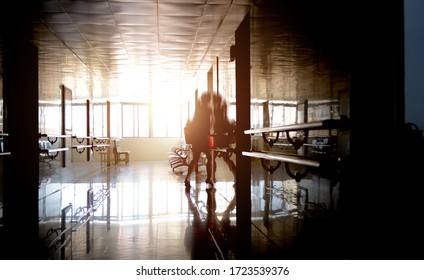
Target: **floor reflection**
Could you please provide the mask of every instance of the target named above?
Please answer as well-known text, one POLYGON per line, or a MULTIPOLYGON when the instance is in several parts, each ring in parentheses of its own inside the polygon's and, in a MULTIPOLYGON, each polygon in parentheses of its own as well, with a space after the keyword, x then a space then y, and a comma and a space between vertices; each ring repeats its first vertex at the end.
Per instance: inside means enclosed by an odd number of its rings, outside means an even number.
POLYGON ((205 170, 200 168, 193 182, 194 187, 191 193, 185 194, 183 187, 183 175, 178 176, 170 171, 168 165, 163 162, 135 162, 130 165, 118 165, 107 168, 91 163, 79 163, 65 169, 58 169, 56 174, 49 169, 42 178, 39 188, 39 225, 40 239, 46 248, 45 254, 54 259, 61 259, 60 243, 51 243, 61 232, 61 210, 72 204, 72 211, 65 218, 66 222, 73 225, 74 230, 72 243, 65 252, 65 259, 108 259, 123 258, 122 252, 133 247, 127 246, 127 242, 119 243, 120 238, 140 241, 135 248, 143 245, 138 252, 128 253, 125 258, 148 259, 204 259, 215 258, 210 230, 214 228, 217 211, 222 212, 228 203, 224 198, 232 195, 234 181, 226 181, 226 173, 221 171, 217 175, 222 179, 214 185, 219 191, 219 204, 223 201, 223 205, 217 206, 216 191, 207 191, 204 182, 205 170), (120 236, 125 232, 130 233, 127 237, 120 236), (58 251, 51 256, 53 250, 58 251), (194 211, 193 204, 198 210, 194 211))
MULTIPOLYGON (((217 158, 216 182, 211 190, 205 182, 205 169, 199 168, 199 172, 192 178, 190 191, 186 193, 184 185, 184 174, 174 174, 166 161, 150 162, 132 162, 128 165, 118 165, 107 168, 97 163, 79 163, 44 177, 40 184, 39 195, 39 235, 45 249, 46 256, 57 250, 52 259, 62 259, 61 242, 51 243, 63 229, 61 211, 72 204, 72 211, 65 216, 65 226, 73 225, 72 239, 64 252, 64 259, 234 259, 236 250, 236 204, 234 176, 222 158, 217 158)), ((252 259, 322 258, 328 254, 337 258, 336 243, 333 239, 337 233, 329 217, 337 207, 338 185, 331 185, 329 180, 311 174, 298 182, 285 175, 283 169, 270 174, 252 162, 251 211, 252 259)))

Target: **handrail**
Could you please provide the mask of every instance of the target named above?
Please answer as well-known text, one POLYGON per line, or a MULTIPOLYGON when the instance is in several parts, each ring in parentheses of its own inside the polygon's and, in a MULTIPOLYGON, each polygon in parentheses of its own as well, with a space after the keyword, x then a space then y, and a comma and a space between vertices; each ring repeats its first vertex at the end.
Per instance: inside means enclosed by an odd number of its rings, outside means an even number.
POLYGON ((44 153, 47 154, 61 152, 69 150, 69 148, 65 147, 63 148, 57 148, 45 149, 39 148, 40 153, 44 153))
POLYGON ((87 205, 82 207, 77 208, 76 210, 73 218, 77 219, 73 220, 74 224, 73 227, 73 231, 78 231, 82 226, 86 224, 92 219, 93 205, 93 190, 90 188, 87 192, 87 205))
POLYGON ((268 127, 255 129, 245 130, 244 133, 247 134, 273 133, 274 132, 296 131, 303 130, 326 129, 333 129, 342 128, 345 124, 345 122, 341 120, 331 119, 321 121, 297 124, 287 125, 272 127, 268 127))
MULTIPOLYGON (((69 150, 69 148, 65 147, 61 148, 39 148, 39 154, 44 157, 48 157, 53 160, 54 159, 59 155, 59 152, 65 152, 69 150)), ((49 165, 50 167, 50 163, 48 163, 49 165)))
POLYGON ((39 133, 39 138, 43 137, 52 138, 70 138, 71 136, 72 135, 66 134, 65 135, 59 134, 47 134, 39 133))
POLYGON ((87 190, 87 206, 76 208, 74 215, 75 220, 72 221, 74 222, 73 229, 74 232, 79 230, 79 229, 93 218, 92 214, 106 199, 110 195, 109 191, 103 188, 94 194, 92 189, 87 190))
POLYGON ((340 119, 329 119, 321 121, 280 126, 272 127, 268 127, 255 129, 245 130, 244 133, 247 134, 262 134, 262 138, 268 145, 272 147, 278 140, 280 134, 285 132, 288 142, 297 150, 303 145, 307 143, 308 136, 309 130, 338 129, 343 130, 347 130, 349 123, 347 118, 340 119), (304 138, 292 139, 289 132, 298 131, 300 130, 304 131, 304 138), (276 138, 272 139, 266 136, 270 133, 276 133, 276 138))
POLYGON ((91 148, 93 146, 90 144, 86 145, 72 145, 72 148, 77 149, 87 148, 91 148))
POLYGON ((91 219, 91 216, 90 216, 93 210, 92 206, 83 206, 85 207, 80 207, 75 210, 75 212, 74 216, 78 217, 74 220, 73 219, 73 224, 72 231, 75 232, 77 231, 88 222, 89 219, 91 219), (79 216, 78 216, 81 212, 83 214, 79 216))
POLYGON ((77 139, 90 139, 93 137, 89 136, 77 135, 72 135, 72 138, 77 139))
POLYGON ((321 174, 334 178, 337 172, 338 159, 331 157, 315 158, 304 156, 271 152, 266 151, 256 152, 249 152, 243 151, 241 155, 248 156, 254 158, 259 158, 264 169, 272 174, 276 170, 279 168, 282 162, 284 163, 287 174, 298 182, 308 173, 310 168, 319 168, 321 174), (305 166, 303 173, 299 172, 291 172, 289 164, 296 164, 305 166), (265 160, 272 161, 276 161, 279 163, 275 166, 271 166, 266 164, 265 160))
POLYGON ((93 137, 93 144, 92 142, 93 147, 92 147, 94 151, 99 152, 106 151, 104 150, 108 149, 106 148, 111 146, 109 142, 110 138, 106 137, 93 137))
POLYGON ((102 141, 110 140, 109 139, 108 137, 99 137, 93 136, 94 141, 95 140, 102 141))
POLYGON ((72 139, 76 139, 75 140, 78 144, 72 146, 71 148, 75 150, 80 154, 81 154, 87 149, 91 149, 96 152, 105 150, 105 149, 111 145, 108 142, 109 138, 105 137, 85 136, 81 135, 72 135, 72 139), (86 144, 83 143, 86 141, 86 144))
POLYGON ((273 160, 303 165, 311 167, 315 167, 317 168, 321 166, 321 162, 318 160, 296 155, 290 155, 278 153, 262 152, 247 152, 243 151, 242 153, 245 157, 246 156, 257 158, 261 158, 267 160, 273 160))
POLYGON ((106 144, 93 144, 93 150, 97 152, 102 152, 106 150, 107 148, 111 146, 112 145, 106 144))
POLYGON ((108 144, 94 144, 91 146, 96 147, 108 147, 112 145, 108 144))
POLYGON ((219 244, 210 228, 208 226, 208 230, 207 228, 210 237, 211 237, 213 243, 217 252, 216 254, 218 258, 218 260, 225 260, 224 254, 223 253, 219 245, 219 244))
POLYGON ((110 195, 110 190, 108 189, 103 188, 96 192, 97 193, 93 194, 92 203, 92 207, 95 211, 110 195))
POLYGON ((47 138, 47 139, 52 145, 56 143, 59 138, 63 139, 66 138, 71 138, 71 135, 65 134, 66 135, 56 134, 45 134, 39 133, 39 138, 47 138))
POLYGON ((54 228, 50 229, 48 233, 51 231, 57 233, 56 237, 51 240, 48 244, 48 248, 55 248, 54 252, 50 254, 49 259, 58 252, 60 252, 60 257, 63 261, 65 258, 65 248, 72 240, 72 226, 67 228, 66 223, 66 216, 69 211, 73 212, 72 211, 72 205, 71 203, 63 208, 62 207, 61 214, 61 227, 59 228, 54 228), (56 244, 60 245, 57 249, 56 244))
POLYGON ((61 209, 61 226, 58 228, 52 228, 48 230, 45 238, 49 237, 53 234, 55 234, 54 238, 50 239, 47 244, 48 248, 54 248, 54 252, 48 255, 50 260, 56 253, 60 252, 60 258, 65 260, 65 249, 72 241, 72 233, 78 231, 82 226, 86 225, 87 245, 87 253, 90 249, 90 223, 93 219, 93 212, 109 197, 110 193, 108 189, 103 188, 94 194, 91 187, 87 192, 87 206, 79 207, 74 212, 72 203, 61 209), (67 220, 66 215, 71 211, 70 221, 69 219, 70 225, 66 225, 67 220))
POLYGON ((8 137, 9 135, 9 133, 0 132, 0 156, 12 155, 11 154, 11 152, 4 151, 3 137, 8 137))

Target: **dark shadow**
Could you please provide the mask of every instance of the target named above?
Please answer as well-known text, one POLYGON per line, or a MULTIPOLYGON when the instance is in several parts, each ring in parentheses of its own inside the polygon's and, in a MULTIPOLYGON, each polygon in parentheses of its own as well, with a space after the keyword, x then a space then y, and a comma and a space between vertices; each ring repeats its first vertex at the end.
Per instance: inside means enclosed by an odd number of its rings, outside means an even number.
POLYGON ((204 201, 197 201, 197 195, 192 196, 190 192, 185 192, 187 199, 189 209, 192 215, 192 219, 191 224, 187 226, 185 235, 184 239, 184 243, 188 250, 191 250, 191 258, 194 260, 203 260, 216 259, 214 252, 213 246, 208 229, 208 220, 205 214, 200 209, 205 208, 203 207, 204 201))

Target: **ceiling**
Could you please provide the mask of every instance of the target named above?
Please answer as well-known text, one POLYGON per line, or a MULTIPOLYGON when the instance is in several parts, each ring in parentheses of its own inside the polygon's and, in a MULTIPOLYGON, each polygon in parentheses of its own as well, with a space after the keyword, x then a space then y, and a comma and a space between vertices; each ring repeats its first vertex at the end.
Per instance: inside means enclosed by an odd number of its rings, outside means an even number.
MULTIPOLYGON (((40 94, 44 99, 54 98, 58 91, 58 85, 63 82, 79 88, 76 94, 87 95, 96 95, 96 91, 101 91, 103 95, 114 96, 113 84, 123 80, 127 83, 134 84, 134 80, 144 81, 144 77, 148 77, 162 84, 172 81, 190 81, 209 70, 217 58, 229 61, 229 48, 234 42, 235 31, 250 9, 253 0, 101 0, 41 0, 34 19, 34 42, 39 48, 40 94)), ((143 87, 142 81, 137 87, 143 87)), ((97 96, 87 96, 92 98, 97 96)))
MULTIPOLYGON (((181 101, 181 91, 188 91, 191 95, 197 87, 205 87, 207 73, 219 58, 220 73, 234 69, 234 63, 230 64, 230 46, 235 45, 235 32, 246 14, 250 12, 252 97, 261 100, 316 100, 331 99, 346 88, 347 82, 345 67, 347 49, 349 5, 337 0, 318 1, 314 0, 32 0, 23 10, 20 2, 0 2, 0 28, 13 31, 19 26, 30 26, 28 35, 39 50, 39 100, 60 102, 59 86, 63 84, 73 89, 73 100, 96 100, 141 101, 146 92, 160 101, 181 101)), ((229 81, 235 77, 228 75, 229 81)))

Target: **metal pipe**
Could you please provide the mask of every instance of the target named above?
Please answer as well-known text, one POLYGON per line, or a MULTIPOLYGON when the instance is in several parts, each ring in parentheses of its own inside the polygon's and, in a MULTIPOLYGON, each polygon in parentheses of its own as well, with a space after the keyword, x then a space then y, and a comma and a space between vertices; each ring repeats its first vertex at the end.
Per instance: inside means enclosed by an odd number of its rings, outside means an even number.
POLYGON ((72 211, 72 204, 69 204, 69 205, 63 208, 61 212, 61 228, 62 232, 60 236, 61 236, 61 249, 60 247, 61 253, 61 259, 64 260, 65 258, 65 249, 66 247, 72 239, 72 227, 66 227, 66 216, 69 211, 72 211))
POLYGON ((272 133, 278 132, 289 131, 307 130, 318 129, 333 129, 340 128, 341 122, 340 120, 334 120, 330 119, 328 120, 297 124, 288 125, 262 128, 246 130, 243 133, 248 134, 272 133))
POLYGON ((268 160, 273 160, 303 165, 313 167, 320 167, 321 164, 320 161, 315 160, 306 158, 301 156, 291 155, 281 154, 277 153, 255 152, 247 152, 243 151, 242 154, 245 156, 257 158, 262 158, 268 160))

